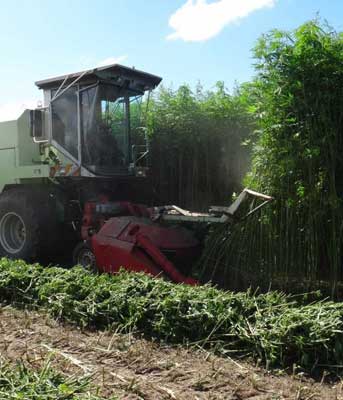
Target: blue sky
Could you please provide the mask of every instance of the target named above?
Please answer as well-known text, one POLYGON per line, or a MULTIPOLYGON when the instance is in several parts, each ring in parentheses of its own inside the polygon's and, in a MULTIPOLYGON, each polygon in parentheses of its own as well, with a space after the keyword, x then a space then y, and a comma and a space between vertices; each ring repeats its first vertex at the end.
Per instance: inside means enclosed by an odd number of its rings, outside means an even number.
POLYGON ((178 85, 185 82, 194 85, 199 80, 209 89, 218 80, 224 80, 229 88, 236 81, 241 82, 249 80, 253 74, 251 50, 259 35, 273 28, 292 29, 305 21, 315 17, 317 12, 335 28, 343 31, 343 0, 94 0, 18 0, 6 1, 2 0, 0 18, 0 46, 2 54, 0 66, 1 75, 0 114, 9 113, 19 105, 31 105, 32 101, 42 97, 34 85, 34 81, 52 76, 94 67, 99 64, 117 60, 124 64, 151 72, 163 77, 165 85, 178 85))

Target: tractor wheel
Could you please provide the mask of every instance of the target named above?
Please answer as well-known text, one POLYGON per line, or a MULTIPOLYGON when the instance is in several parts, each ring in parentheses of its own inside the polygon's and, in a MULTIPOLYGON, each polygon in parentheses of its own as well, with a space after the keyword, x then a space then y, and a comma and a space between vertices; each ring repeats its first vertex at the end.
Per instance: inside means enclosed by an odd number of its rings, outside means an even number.
POLYGON ((16 259, 22 259, 29 262, 35 260, 41 254, 47 241, 47 233, 52 226, 49 227, 49 221, 46 203, 44 205, 34 201, 29 194, 23 191, 11 190, 0 195, 0 256, 16 259))
POLYGON ((86 242, 80 242, 76 247, 73 253, 73 261, 75 265, 79 265, 86 269, 87 270, 93 272, 97 272, 98 270, 96 263, 96 259, 90 245, 86 242))

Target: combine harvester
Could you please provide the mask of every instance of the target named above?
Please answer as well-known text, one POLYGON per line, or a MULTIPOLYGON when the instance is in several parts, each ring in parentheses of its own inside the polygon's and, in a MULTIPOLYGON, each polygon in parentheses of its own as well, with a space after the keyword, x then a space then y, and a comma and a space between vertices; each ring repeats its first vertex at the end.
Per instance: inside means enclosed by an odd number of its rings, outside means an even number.
POLYGON ((201 242, 189 227, 199 223, 208 224, 233 222, 242 203, 250 198, 248 216, 270 201, 270 197, 245 189, 230 207, 212 207, 208 214, 192 213, 175 206, 149 207, 141 204, 143 195, 140 189, 148 171, 146 162, 149 151, 149 144, 145 135, 132 135, 130 123, 130 111, 137 112, 142 96, 157 87, 162 78, 118 64, 36 82, 37 86, 44 91, 44 106, 33 110, 25 110, 18 120, 0 123, 0 256, 32 261, 44 255, 55 252, 59 244, 69 242, 75 243, 74 262, 99 271, 114 273, 122 267, 135 271, 143 271, 154 276, 162 276, 175 282, 194 284, 195 280, 189 277, 191 266, 201 252, 201 242), (256 199, 261 201, 257 206, 256 199))

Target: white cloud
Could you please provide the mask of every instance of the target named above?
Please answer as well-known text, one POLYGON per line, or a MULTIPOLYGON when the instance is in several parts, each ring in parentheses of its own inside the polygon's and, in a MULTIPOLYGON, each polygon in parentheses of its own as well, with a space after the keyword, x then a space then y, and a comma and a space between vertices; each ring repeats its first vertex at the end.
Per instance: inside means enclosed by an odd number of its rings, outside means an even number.
POLYGON ((120 64, 126 61, 128 57, 127 55, 121 55, 123 56, 115 57, 110 57, 103 60, 98 63, 97 63, 96 67, 101 67, 114 64, 120 64))
POLYGON ((27 109, 33 109, 37 108, 38 101, 36 100, 28 100, 26 101, 16 101, 0 104, 0 122, 7 121, 15 120, 19 118, 22 113, 27 109))
POLYGON ((204 41, 214 37, 221 32, 224 27, 229 24, 237 21, 256 10, 267 7, 273 7, 277 0, 219 0, 210 3, 206 0, 187 0, 187 2, 182 6, 170 17, 169 22, 170 27, 175 31, 166 38, 169 39, 181 39, 185 41, 204 41))

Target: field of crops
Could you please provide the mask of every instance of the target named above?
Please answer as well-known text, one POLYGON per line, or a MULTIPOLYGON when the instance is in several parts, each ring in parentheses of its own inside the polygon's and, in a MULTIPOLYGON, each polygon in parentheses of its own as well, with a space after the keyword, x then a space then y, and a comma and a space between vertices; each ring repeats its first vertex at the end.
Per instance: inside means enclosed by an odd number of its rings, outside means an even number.
POLYGON ((243 185, 275 197, 275 202, 245 223, 236 227, 229 240, 224 241, 225 229, 214 232, 199 268, 215 282, 230 289, 245 289, 251 286, 267 289, 272 285, 291 292, 298 283, 306 290, 312 290, 324 283, 328 294, 334 298, 343 297, 339 284, 342 279, 343 203, 342 123, 343 115, 343 45, 342 34, 318 18, 308 22, 291 31, 273 30, 261 36, 253 49, 255 75, 250 82, 244 83, 229 92, 222 81, 214 89, 205 92, 201 85, 194 90, 185 84, 178 89, 162 88, 152 99, 146 123, 152 142, 152 172, 155 188, 161 202, 171 202, 187 208, 205 208, 212 204, 229 205, 232 192, 239 192, 243 185))

